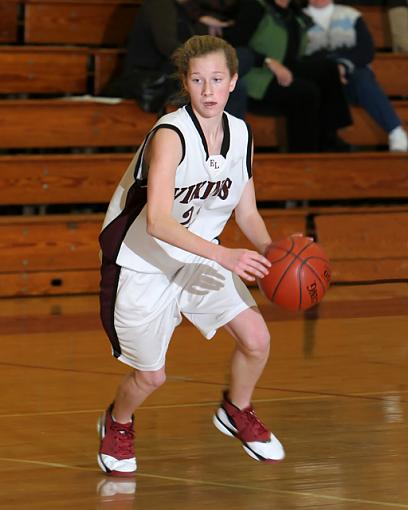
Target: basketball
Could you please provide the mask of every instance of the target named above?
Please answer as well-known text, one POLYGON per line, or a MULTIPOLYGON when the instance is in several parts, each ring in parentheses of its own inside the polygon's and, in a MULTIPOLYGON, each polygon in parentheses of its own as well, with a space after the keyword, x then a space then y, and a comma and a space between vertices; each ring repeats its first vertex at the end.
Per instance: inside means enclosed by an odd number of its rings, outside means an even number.
POLYGON ((265 256, 272 264, 268 275, 258 281, 259 288, 267 298, 272 302, 287 310, 296 311, 307 310, 321 301, 329 287, 331 274, 329 262, 322 248, 309 238, 301 236, 293 236, 273 243, 269 248, 265 256))

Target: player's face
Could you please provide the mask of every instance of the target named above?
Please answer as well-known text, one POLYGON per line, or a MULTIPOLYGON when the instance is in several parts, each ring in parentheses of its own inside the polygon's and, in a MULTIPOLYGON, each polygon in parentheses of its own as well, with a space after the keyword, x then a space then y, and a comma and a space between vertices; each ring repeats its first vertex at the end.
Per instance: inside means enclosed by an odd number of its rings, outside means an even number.
POLYGON ((189 70, 185 80, 184 85, 190 97, 193 108, 204 117, 212 117, 223 111, 230 93, 235 87, 237 75, 231 76, 227 65, 225 56, 222 50, 202 56, 190 59, 189 70))

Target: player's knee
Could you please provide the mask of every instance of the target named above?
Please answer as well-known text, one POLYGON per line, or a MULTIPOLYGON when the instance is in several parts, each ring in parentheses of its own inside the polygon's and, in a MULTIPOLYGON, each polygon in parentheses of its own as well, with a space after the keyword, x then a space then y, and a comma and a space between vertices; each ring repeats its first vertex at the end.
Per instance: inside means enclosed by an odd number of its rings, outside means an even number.
POLYGON ((164 368, 156 371, 139 371, 135 372, 135 378, 138 386, 143 388, 146 393, 150 393, 157 389, 165 383, 166 379, 166 374, 164 368))
POLYGON ((270 342, 270 335, 268 330, 265 326, 265 328, 257 328, 250 332, 248 339, 244 342, 243 346, 246 353, 252 357, 262 359, 269 354, 270 342))

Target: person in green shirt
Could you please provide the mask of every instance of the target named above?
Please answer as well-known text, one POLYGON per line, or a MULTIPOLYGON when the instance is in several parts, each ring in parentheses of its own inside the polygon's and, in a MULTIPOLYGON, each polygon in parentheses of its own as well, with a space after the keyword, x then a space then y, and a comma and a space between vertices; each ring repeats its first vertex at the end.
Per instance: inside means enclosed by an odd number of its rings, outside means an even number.
POLYGON ((253 66, 243 78, 250 101, 249 108, 255 111, 286 117, 288 150, 292 152, 310 152, 344 150, 349 147, 337 137, 337 130, 352 124, 349 107, 345 96, 337 64, 326 59, 316 60, 304 56, 306 33, 312 21, 293 0, 241 0, 234 25, 224 30, 224 36, 236 47, 247 46, 253 53, 253 66))

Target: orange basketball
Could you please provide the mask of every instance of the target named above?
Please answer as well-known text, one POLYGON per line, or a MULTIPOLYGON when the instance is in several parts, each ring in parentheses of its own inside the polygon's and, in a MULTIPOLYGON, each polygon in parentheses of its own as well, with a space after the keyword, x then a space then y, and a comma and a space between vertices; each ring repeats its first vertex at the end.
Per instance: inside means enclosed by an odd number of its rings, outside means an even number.
POLYGON ((299 236, 292 236, 272 244, 265 255, 272 264, 268 275, 258 281, 258 285, 263 293, 269 300, 285 309, 295 311, 308 309, 320 302, 328 289, 330 282, 331 273, 328 259, 321 247, 313 241, 305 237, 299 236))

